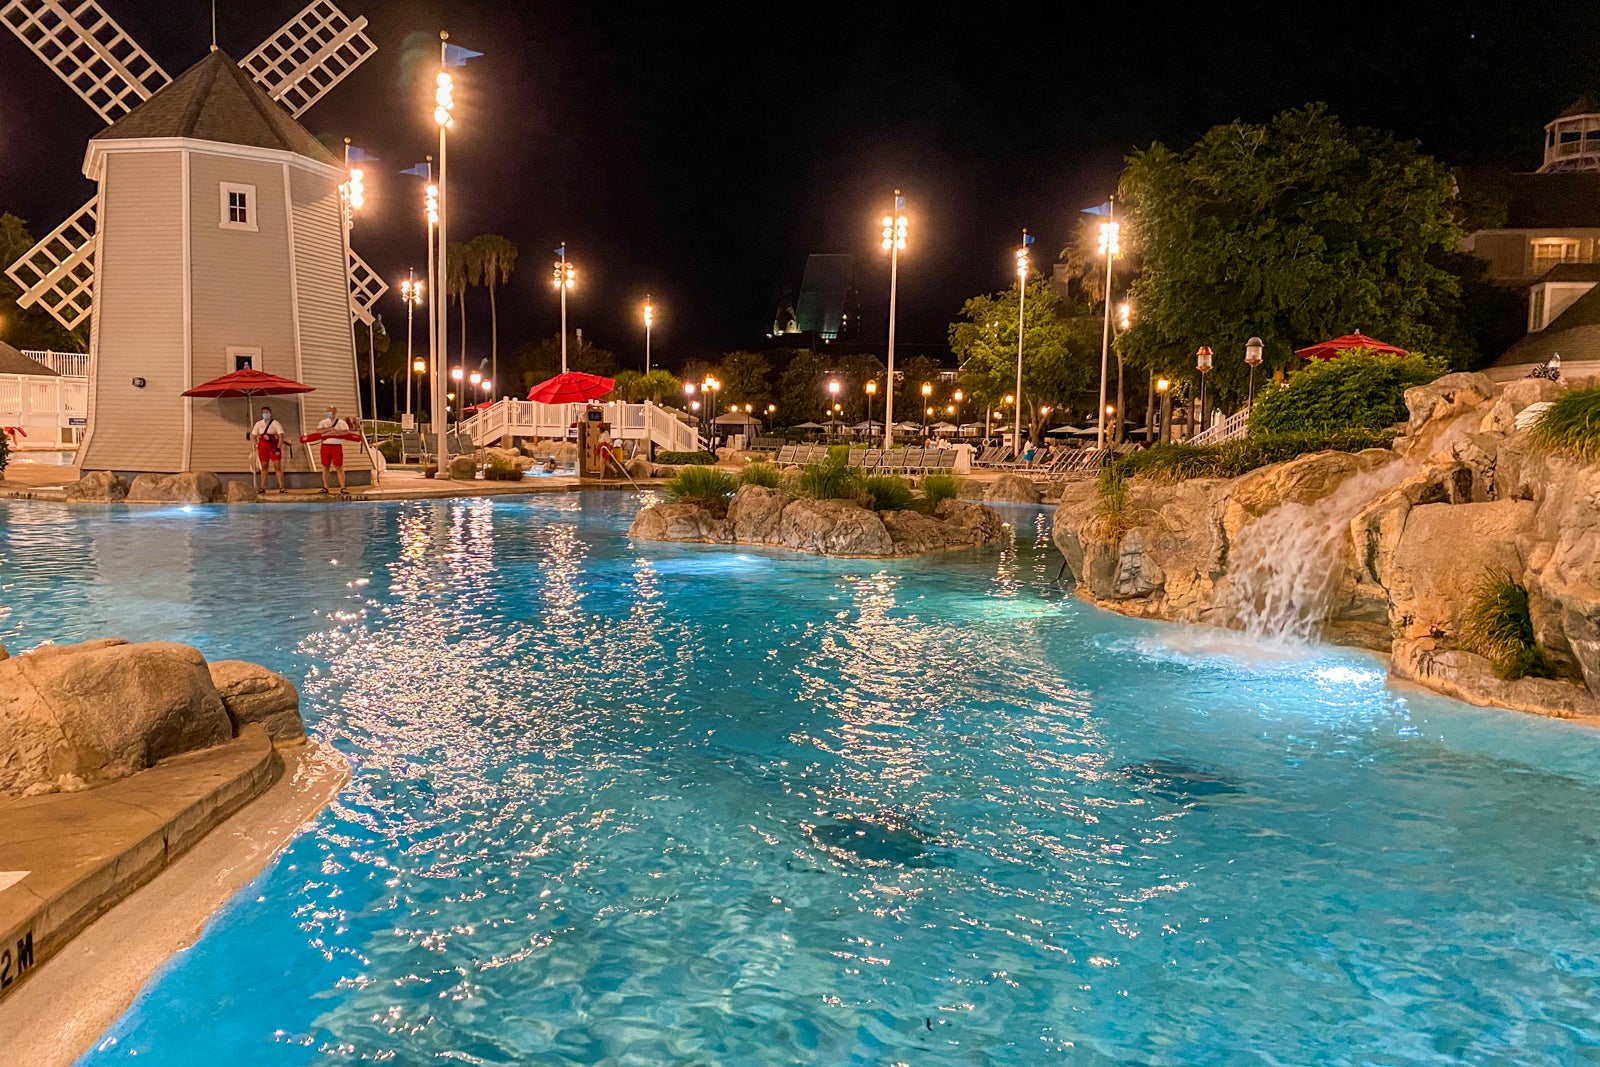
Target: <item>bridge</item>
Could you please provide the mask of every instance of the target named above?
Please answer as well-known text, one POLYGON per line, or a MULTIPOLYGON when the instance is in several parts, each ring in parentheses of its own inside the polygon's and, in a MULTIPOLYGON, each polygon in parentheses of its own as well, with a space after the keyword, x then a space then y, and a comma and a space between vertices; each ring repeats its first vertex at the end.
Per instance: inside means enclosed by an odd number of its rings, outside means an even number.
POLYGON ((0 373, 0 427, 21 431, 10 438, 13 449, 72 449, 76 446, 87 422, 87 354, 25 351, 23 355, 42 365, 38 374, 0 373), (57 372, 50 375, 44 368, 57 372))
MULTIPOLYGON (((460 429, 479 445, 492 444, 508 437, 536 438, 566 440, 575 436, 575 425, 589 405, 581 403, 551 405, 524 400, 502 399, 479 411, 461 423, 460 429)), ((653 444, 659 451, 695 451, 701 447, 696 430, 681 419, 671 410, 649 402, 638 404, 610 402, 601 404, 614 439, 653 444)))

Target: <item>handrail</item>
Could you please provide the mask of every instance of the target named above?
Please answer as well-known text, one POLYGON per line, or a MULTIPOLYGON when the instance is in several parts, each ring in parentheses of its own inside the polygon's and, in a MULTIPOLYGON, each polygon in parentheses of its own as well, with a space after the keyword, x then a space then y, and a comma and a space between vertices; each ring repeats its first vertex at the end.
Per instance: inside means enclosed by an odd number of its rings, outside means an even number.
POLYGON ((1247 435, 1250 409, 1246 407, 1228 416, 1222 423, 1213 425, 1195 434, 1189 443, 1196 445, 1211 445, 1224 443, 1242 438, 1247 435))

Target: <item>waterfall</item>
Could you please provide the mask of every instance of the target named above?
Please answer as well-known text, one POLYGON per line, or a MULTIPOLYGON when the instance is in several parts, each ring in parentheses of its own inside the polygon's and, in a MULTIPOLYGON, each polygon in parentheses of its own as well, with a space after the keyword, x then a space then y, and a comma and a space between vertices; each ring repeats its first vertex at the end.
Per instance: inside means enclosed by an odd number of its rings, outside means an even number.
POLYGON ((1229 547, 1228 568, 1232 581, 1223 602, 1245 631, 1257 639, 1303 643, 1316 639, 1319 627, 1334 607, 1334 599, 1345 579, 1350 522, 1367 504, 1408 475, 1413 465, 1397 458, 1375 469, 1346 478, 1334 492, 1311 503, 1283 503, 1242 528, 1229 547))

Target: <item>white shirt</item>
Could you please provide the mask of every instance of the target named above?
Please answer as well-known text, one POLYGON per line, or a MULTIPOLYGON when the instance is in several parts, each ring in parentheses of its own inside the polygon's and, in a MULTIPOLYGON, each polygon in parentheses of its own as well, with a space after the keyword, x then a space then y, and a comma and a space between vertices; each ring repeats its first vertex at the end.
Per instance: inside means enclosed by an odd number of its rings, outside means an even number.
POLYGON ((259 438, 272 435, 283 436, 285 432, 281 423, 275 419, 269 420, 257 420, 251 431, 253 437, 259 438))
MULTIPOLYGON (((332 433, 347 433, 352 431, 351 424, 342 416, 331 420, 326 417, 319 422, 316 428, 320 431, 332 433)), ((344 442, 340 440, 326 440, 322 443, 342 447, 344 442)))

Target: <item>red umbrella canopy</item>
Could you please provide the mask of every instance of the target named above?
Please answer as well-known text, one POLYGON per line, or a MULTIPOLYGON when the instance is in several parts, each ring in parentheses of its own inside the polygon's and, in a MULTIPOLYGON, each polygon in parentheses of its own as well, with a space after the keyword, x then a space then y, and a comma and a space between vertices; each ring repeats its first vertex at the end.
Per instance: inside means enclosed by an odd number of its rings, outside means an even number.
POLYGON ((580 402, 598 399, 614 389, 614 379, 575 371, 568 371, 535 386, 528 394, 528 400, 549 404, 580 402))
POLYGON ((299 394, 314 391, 314 387, 252 369, 243 369, 204 383, 184 392, 182 396, 209 398, 246 398, 254 396, 299 394))
POLYGON ((1305 359, 1333 360, 1346 351, 1360 349, 1386 354, 1405 356, 1409 353, 1402 348, 1382 342, 1356 331, 1356 332, 1296 350, 1296 354, 1305 359))

